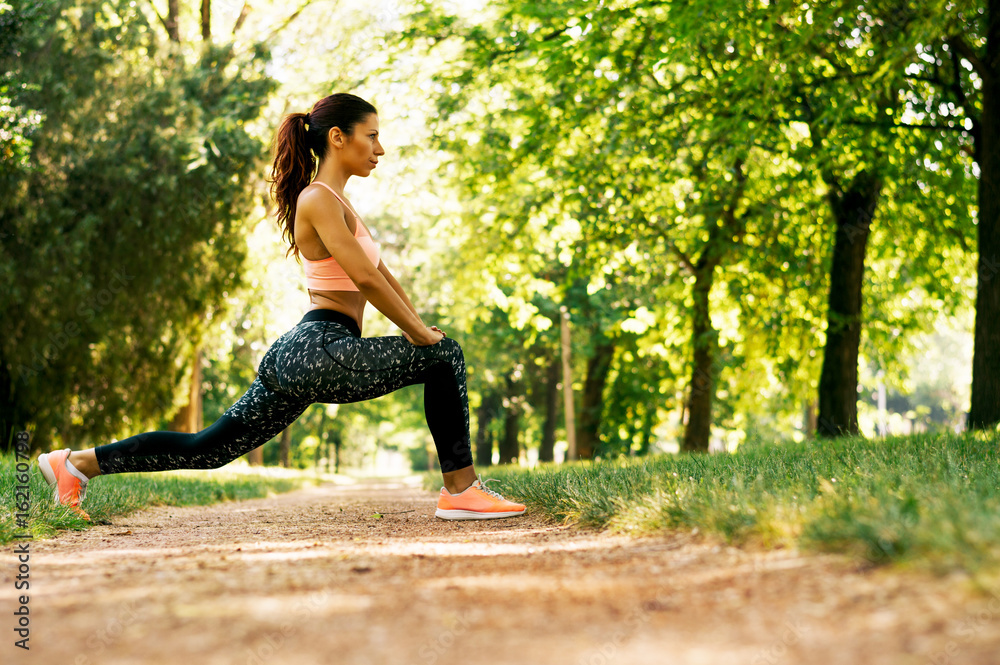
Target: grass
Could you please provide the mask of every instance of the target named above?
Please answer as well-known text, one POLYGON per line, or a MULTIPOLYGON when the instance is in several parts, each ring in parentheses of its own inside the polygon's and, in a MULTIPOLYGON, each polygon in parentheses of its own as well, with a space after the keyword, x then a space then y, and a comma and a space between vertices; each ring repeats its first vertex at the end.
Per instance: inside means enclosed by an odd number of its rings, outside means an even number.
MULTIPOLYGON (((567 465, 541 464, 531 469, 513 466, 493 467, 481 475, 502 480, 489 486, 559 521, 613 532, 646 535, 673 530, 694 531, 732 545, 770 548, 790 546, 805 550, 844 553, 870 566, 889 564, 927 568, 939 574, 960 570, 985 578, 996 575, 1000 561, 1000 438, 995 434, 972 433, 961 435, 920 435, 873 440, 855 438, 784 445, 762 444, 728 455, 668 455, 596 462, 584 461, 567 465)), ((428 476, 428 489, 440 487, 440 476, 428 476)))
MULTIPOLYGON (((116 474, 97 477, 91 480, 82 506, 96 524, 114 515, 123 515, 148 506, 161 505, 181 506, 188 505, 204 505, 220 502, 264 497, 293 490, 316 482, 315 473, 233 464, 219 469, 203 470, 178 470, 159 472, 116 474)), ((79 517, 69 508, 54 501, 53 492, 37 469, 34 458, 30 461, 28 529, 19 528, 15 516, 15 487, 17 483, 15 457, 13 453, 0 455, 0 495, 3 499, 0 509, 0 544, 7 544, 15 540, 15 534, 31 533, 35 539, 55 536, 61 530, 84 530, 92 524, 79 517)))
MULTIPOLYGON (((982 579, 998 575, 1000 559, 1000 436, 975 433, 960 435, 921 435, 874 440, 855 438, 782 445, 766 444, 743 448, 733 455, 670 455, 557 465, 544 463, 530 469, 513 466, 491 467, 482 476, 502 481, 489 486, 559 521, 589 528, 644 535, 676 530, 694 531, 735 546, 787 547, 847 554, 870 566, 889 564, 927 568, 940 574, 960 570, 982 579)), ((96 522, 152 505, 198 505, 260 497, 292 490, 318 480, 314 473, 231 465, 217 470, 185 470, 100 476, 92 481, 83 506, 96 522)), ((52 492, 34 467, 29 474, 30 507, 29 530, 35 538, 49 537, 64 529, 86 529, 90 524, 53 500, 52 492)), ((13 455, 0 455, 0 543, 7 544, 20 532, 14 518, 16 476, 13 455)), ((440 475, 428 473, 425 486, 436 492, 441 486, 440 475)))

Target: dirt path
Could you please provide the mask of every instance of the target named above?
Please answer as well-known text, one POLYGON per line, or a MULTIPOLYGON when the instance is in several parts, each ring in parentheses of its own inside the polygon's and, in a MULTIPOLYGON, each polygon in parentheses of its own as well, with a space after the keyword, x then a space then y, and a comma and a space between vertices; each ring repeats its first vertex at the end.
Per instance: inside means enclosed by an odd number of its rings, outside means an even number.
MULTIPOLYGON (((800 663, 825 664, 1000 663, 1000 599, 965 595, 959 581, 859 570, 843 557, 807 556, 788 551, 757 554, 696 543, 688 533, 636 540, 559 526, 536 516, 481 522, 445 522, 432 517, 437 496, 409 482, 315 487, 269 498, 204 507, 156 507, 91 529, 31 543, 31 652, 13 648, 7 611, 0 662, 88 664, 179 663, 187 665, 444 663, 533 664, 800 663)), ((3 607, 12 607, 14 596, 9 555, 4 563, 3 607)))

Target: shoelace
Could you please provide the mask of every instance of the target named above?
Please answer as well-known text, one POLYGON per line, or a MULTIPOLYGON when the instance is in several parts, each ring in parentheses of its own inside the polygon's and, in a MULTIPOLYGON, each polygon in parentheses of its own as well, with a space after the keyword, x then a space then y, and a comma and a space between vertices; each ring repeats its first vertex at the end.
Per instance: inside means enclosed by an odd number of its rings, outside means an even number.
POLYGON ((500 500, 505 500, 505 498, 497 492, 490 489, 485 486, 485 483, 493 481, 498 481, 498 479, 488 479, 483 481, 479 473, 480 488, 483 492, 488 494, 500 500))

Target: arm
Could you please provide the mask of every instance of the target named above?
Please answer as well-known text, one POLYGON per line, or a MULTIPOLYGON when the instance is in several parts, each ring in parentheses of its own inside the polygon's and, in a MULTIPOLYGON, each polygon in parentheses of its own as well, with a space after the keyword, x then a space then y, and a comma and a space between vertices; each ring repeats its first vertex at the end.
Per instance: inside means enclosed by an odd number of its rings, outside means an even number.
MULTIPOLYGON (((380 260, 378 268, 393 289, 408 306, 413 313, 419 317, 415 308, 406 295, 402 288, 389 271, 386 265, 380 260)), ((442 331, 436 326, 429 326, 434 331, 439 332, 447 338, 447 334, 442 331)))
POLYGON ((400 295, 381 272, 371 262, 347 225, 342 206, 332 193, 317 189, 303 193, 298 202, 298 211, 309 219, 324 245, 365 297, 370 302, 416 342, 431 341, 432 335, 406 298, 400 295))
POLYGON ((391 273, 382 260, 379 261, 378 270, 383 275, 390 286, 400 297, 414 314, 419 317, 415 308, 410 300, 409 300, 401 286, 391 273))

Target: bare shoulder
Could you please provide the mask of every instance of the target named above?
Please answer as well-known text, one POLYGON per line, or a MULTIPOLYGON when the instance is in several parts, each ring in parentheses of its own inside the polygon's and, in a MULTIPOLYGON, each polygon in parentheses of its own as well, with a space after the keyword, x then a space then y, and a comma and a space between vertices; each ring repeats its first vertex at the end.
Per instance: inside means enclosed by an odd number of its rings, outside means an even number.
POLYGON ((312 222, 332 220, 346 222, 346 212, 338 198, 324 187, 320 186, 308 186, 299 193, 297 201, 297 210, 301 212, 305 218, 312 222))

